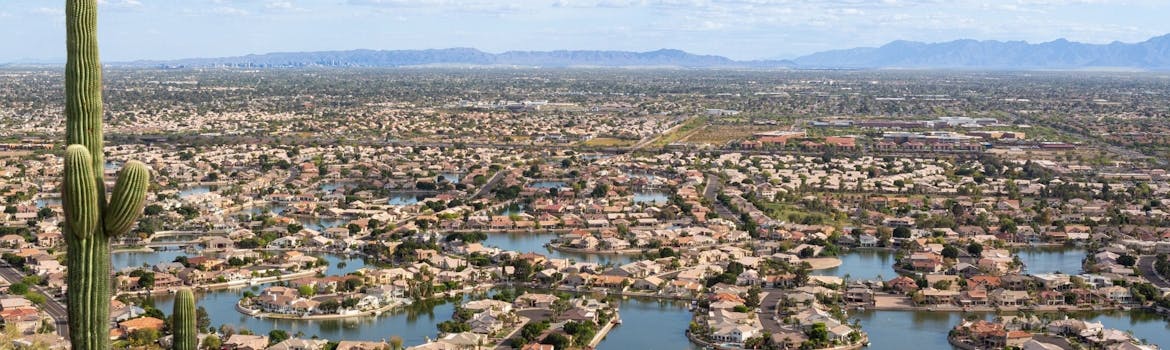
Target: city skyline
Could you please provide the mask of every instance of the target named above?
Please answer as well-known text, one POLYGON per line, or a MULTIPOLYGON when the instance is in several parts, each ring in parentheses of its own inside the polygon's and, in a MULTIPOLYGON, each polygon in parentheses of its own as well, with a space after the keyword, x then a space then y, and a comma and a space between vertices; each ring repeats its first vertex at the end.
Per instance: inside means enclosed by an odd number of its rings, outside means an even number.
MULTIPOLYGON (((991 4, 969 1, 945 2, 929 0, 837 1, 623 1, 526 1, 503 4, 485 1, 403 0, 290 1, 234 0, 165 1, 103 0, 99 7, 103 19, 99 26, 104 61, 217 57, 280 52, 365 49, 383 50, 470 47, 493 53, 518 50, 607 50, 646 51, 667 48, 739 59, 787 59, 827 50, 877 46, 896 40, 939 42, 961 39, 1042 42, 1063 39, 1087 43, 1138 42, 1170 31, 1158 14, 1170 9, 1170 4, 1148 1, 1071 0, 1019 0, 991 4)), ((0 10, 0 40, 12 47, 0 54, 0 62, 25 61, 60 61, 64 54, 61 4, 27 0, 14 0, 0 10)))

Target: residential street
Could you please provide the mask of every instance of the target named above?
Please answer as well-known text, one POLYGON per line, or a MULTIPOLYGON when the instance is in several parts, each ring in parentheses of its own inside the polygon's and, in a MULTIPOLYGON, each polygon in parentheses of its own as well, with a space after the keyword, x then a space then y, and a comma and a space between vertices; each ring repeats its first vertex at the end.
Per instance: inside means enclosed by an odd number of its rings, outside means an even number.
MULTIPOLYGON (((60 301, 52 297, 52 294, 46 292, 39 286, 30 286, 33 290, 46 296, 46 302, 43 308, 55 321, 56 332, 63 337, 68 338, 68 330, 66 306, 60 301)), ((2 277, 10 283, 19 283, 25 275, 13 267, 6 265, 0 268, 0 277, 2 277)))

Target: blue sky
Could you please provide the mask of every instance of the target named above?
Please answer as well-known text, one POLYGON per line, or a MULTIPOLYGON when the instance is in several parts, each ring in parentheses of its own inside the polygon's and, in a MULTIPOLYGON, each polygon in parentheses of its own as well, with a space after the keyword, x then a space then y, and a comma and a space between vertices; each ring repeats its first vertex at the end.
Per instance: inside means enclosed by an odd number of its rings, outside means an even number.
MULTIPOLYGON (((526 0, 99 0, 99 31, 104 61, 228 56, 283 51, 473 47, 490 52, 513 50, 598 49, 646 51, 662 48, 680 49, 695 53, 721 55, 737 59, 790 58, 822 50, 879 45, 898 39, 934 42, 964 38, 1042 42, 1060 38, 1091 43, 1136 42, 1170 32, 1170 0, 803 0, 558 0, 548 1, 526 0)), ((64 57, 63 0, 0 0, 0 62, 19 60, 52 60, 64 57)))

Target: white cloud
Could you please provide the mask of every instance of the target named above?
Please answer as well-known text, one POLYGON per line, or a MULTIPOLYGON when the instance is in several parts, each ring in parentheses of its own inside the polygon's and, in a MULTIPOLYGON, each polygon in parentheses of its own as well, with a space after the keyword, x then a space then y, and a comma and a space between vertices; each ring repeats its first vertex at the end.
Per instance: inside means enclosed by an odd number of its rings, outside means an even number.
POLYGON ((29 13, 37 15, 50 16, 57 16, 64 17, 64 8, 39 7, 38 7, 27 10, 29 13))
POLYGON ((246 10, 234 7, 228 6, 215 7, 217 8, 212 9, 212 13, 221 15, 240 16, 246 16, 250 14, 250 12, 246 10))
POLYGON ((134 7, 138 7, 142 6, 141 0, 98 0, 97 2, 99 6, 121 7, 124 8, 134 7))

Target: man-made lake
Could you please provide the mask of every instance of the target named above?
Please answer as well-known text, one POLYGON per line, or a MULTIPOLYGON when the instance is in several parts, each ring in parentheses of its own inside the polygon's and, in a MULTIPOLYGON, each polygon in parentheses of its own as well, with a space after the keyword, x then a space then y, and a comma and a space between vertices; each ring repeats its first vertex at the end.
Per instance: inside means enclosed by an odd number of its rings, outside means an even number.
MULTIPOLYGON (((887 281, 899 275, 892 269, 896 261, 894 252, 881 249, 855 249, 844 252, 839 258, 843 261, 840 267, 813 271, 813 275, 829 275, 843 277, 847 275, 851 280, 868 279, 881 279, 887 281)), ((1086 250, 1076 248, 1054 247, 1037 247, 1022 249, 1015 251, 1025 265, 1025 273, 1050 273, 1059 271, 1068 274, 1078 274, 1082 271, 1081 262, 1086 256, 1086 250)))
POLYGON ((410 195, 394 195, 389 197, 388 205, 404 206, 415 204, 419 202, 418 196, 410 195))
POLYGON ((456 184, 460 183, 462 178, 464 174, 460 173, 444 173, 439 176, 441 176, 449 182, 455 184, 456 184))
POLYGON ((651 204, 663 204, 669 202, 669 196, 664 192, 653 191, 649 192, 636 192, 634 195, 634 203, 651 204))
POLYGON ((338 189, 346 185, 342 183, 322 183, 319 187, 320 190, 324 192, 331 193, 338 189))
POLYGON ((328 228, 337 227, 345 224, 349 222, 349 219, 339 218, 298 218, 298 222, 306 228, 321 232, 328 228))
MULTIPOLYGON (((919 349, 952 349, 946 339, 947 332, 960 322, 965 314, 953 312, 884 311, 852 311, 849 315, 851 319, 859 319, 863 328, 870 336, 871 346, 866 349, 881 350, 907 349, 907 341, 913 341, 913 347, 919 349)), ((1166 320, 1158 315, 1142 311, 1134 311, 1126 312, 1118 311, 1106 313, 1087 313, 1074 315, 1087 321, 1100 322, 1106 327, 1126 331, 1133 331, 1137 337, 1164 348, 1170 347, 1170 327, 1166 320)), ((973 313, 974 317, 992 319, 996 316, 992 313, 973 313)), ((1050 317, 1060 317, 1054 314, 1050 317)))
POLYGON ((851 280, 872 280, 879 279, 887 281, 898 276, 893 267, 895 260, 895 255, 892 251, 877 249, 858 249, 848 251, 839 257, 843 261, 840 267, 812 271, 812 275, 847 277, 851 280))
MULTIPOLYGON (((237 329, 247 328, 258 334, 265 334, 274 329, 281 329, 293 334, 302 333, 306 337, 318 336, 334 340, 345 339, 379 341, 396 335, 402 337, 406 346, 422 344, 429 338, 433 339, 439 334, 435 324, 450 319, 456 305, 473 298, 468 296, 422 302, 395 310, 379 316, 338 320, 304 321, 262 319, 243 315, 233 308, 245 290, 262 290, 263 286, 246 289, 217 291, 197 294, 197 304, 208 310, 213 326, 227 324, 237 329)), ((598 349, 634 349, 657 350, 700 349, 689 343, 683 332, 690 322, 690 312, 686 310, 685 303, 641 298, 620 299, 619 308, 623 323, 615 328, 599 345, 598 349)), ((154 298, 155 306, 168 313, 173 307, 173 295, 164 295, 154 298)))
POLYGON ((35 204, 37 208, 44 208, 50 206, 62 206, 62 199, 59 197, 55 197, 53 198, 42 198, 35 200, 35 204))
MULTIPOLYGON (((259 319, 240 314, 233 308, 244 289, 208 292, 198 295, 198 304, 208 309, 214 325, 229 324, 238 329, 244 327, 263 335, 273 329, 284 329, 293 334, 300 332, 309 337, 316 335, 331 339, 383 340, 395 335, 401 336, 407 345, 418 345, 437 335, 435 324, 449 319, 457 302, 468 298, 419 303, 380 316, 346 320, 302 321, 259 319)), ((639 349, 650 350, 699 349, 688 342, 683 333, 692 318, 684 303, 641 298, 626 298, 619 303, 623 324, 615 328, 600 345, 598 349, 639 349)), ((871 339, 870 349, 904 349, 911 338, 915 347, 923 349, 951 349, 945 338, 947 332, 966 315, 959 313, 866 310, 850 312, 850 318, 859 320, 871 339)), ((1089 321, 1102 322, 1106 327, 1133 331, 1136 336, 1163 347, 1170 347, 1170 323, 1160 316, 1141 311, 1119 312, 1076 314, 1089 321)), ((843 265, 834 269, 818 270, 814 274, 843 276, 847 274, 852 279, 890 279, 897 275, 892 268, 895 253, 883 250, 853 250, 842 255, 843 265)), ((557 236, 550 233, 490 234, 485 244, 522 252, 535 252, 553 257, 620 264, 632 260, 628 257, 560 253, 547 249, 542 245, 557 236)), ((1046 271, 1078 272, 1083 251, 1063 249, 1031 249, 1021 252, 1021 257, 1046 271)), ((183 252, 169 251, 152 253, 114 253, 114 267, 149 265, 172 260, 183 252)), ((330 263, 328 274, 344 274, 366 266, 362 259, 333 255, 323 255, 330 263), (338 268, 339 262, 345 262, 345 268, 338 268)), ((156 297, 156 306, 168 313, 173 306, 173 295, 156 297)), ((993 313, 976 313, 975 317, 993 318, 993 313)), ((257 291, 263 287, 247 287, 257 291)))
POLYGON ((1031 274, 1051 273, 1058 272, 1066 274, 1078 274, 1082 272, 1082 262, 1088 253, 1083 249, 1078 248, 1056 247, 1034 247, 1015 251, 1024 265, 1024 272, 1031 274))
POLYGON ((111 267, 116 271, 131 267, 153 266, 165 262, 172 262, 177 256, 192 255, 181 250, 165 250, 167 251, 143 252, 136 251, 132 252, 116 252, 111 254, 111 267))
POLYGON ((189 187, 180 191, 178 196, 181 198, 185 198, 190 196, 209 193, 211 190, 209 186, 192 186, 194 187, 189 187))
POLYGON ((497 211, 494 215, 500 215, 504 216, 517 215, 522 213, 526 210, 527 206, 522 203, 514 203, 503 208, 497 211))
POLYGON ((287 206, 278 204, 270 204, 268 205, 252 206, 232 214, 252 215, 255 216, 267 214, 272 215, 279 215, 287 210, 287 206))
POLYGON ((487 239, 482 243, 486 246, 490 246, 522 253, 538 253, 553 258, 569 259, 582 262, 593 262, 604 264, 608 262, 619 265, 633 261, 633 256, 572 253, 553 250, 543 245, 558 237, 556 233, 542 232, 533 232, 531 233, 513 233, 501 234, 497 233, 489 234, 487 239))
POLYGON ((567 186, 567 183, 560 181, 543 181, 541 182, 536 182, 529 185, 529 187, 538 188, 562 188, 567 186))
MULTIPOLYGON (((119 270, 131 267, 153 266, 165 262, 173 262, 176 257, 181 256, 195 256, 182 250, 165 250, 167 251, 144 252, 140 251, 120 252, 111 253, 111 267, 115 270, 119 270)), ((329 270, 326 271, 327 274, 336 275, 343 275, 357 270, 365 266, 365 262, 360 257, 352 256, 346 256, 334 254, 322 254, 320 256, 325 258, 330 264, 329 270), (339 262, 344 262, 343 267, 338 267, 339 262)), ((275 255, 281 252, 274 252, 275 255)))

